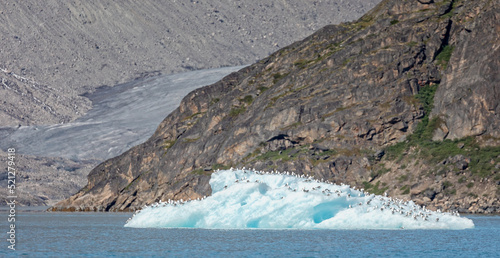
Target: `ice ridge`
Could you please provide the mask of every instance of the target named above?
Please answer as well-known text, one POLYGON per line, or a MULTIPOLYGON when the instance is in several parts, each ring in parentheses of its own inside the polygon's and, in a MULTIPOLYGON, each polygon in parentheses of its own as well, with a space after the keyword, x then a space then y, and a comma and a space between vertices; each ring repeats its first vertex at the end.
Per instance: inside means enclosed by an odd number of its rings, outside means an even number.
POLYGON ((459 213, 448 213, 429 210, 416 204, 412 201, 405 201, 367 193, 363 190, 343 184, 339 185, 305 176, 292 173, 266 172, 243 169, 220 170, 213 173, 210 180, 213 195, 195 200, 161 201, 145 207, 128 220, 125 226, 139 228, 181 228, 243 229, 252 228, 281 229, 291 228, 300 229, 465 229, 475 227, 471 219, 460 217, 459 213))

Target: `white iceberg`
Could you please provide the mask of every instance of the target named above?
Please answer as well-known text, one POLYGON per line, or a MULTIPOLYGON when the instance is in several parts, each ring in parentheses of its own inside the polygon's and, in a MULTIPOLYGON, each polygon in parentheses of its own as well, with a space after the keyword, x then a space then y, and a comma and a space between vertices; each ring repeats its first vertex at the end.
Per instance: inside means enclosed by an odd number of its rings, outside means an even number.
POLYGON ((265 172, 230 169, 216 172, 212 174, 210 182, 212 189, 212 195, 201 200, 185 201, 169 201, 156 203, 139 211, 126 223, 125 227, 146 228, 181 228, 240 229, 254 228, 277 229, 398 229, 465 229, 475 227, 471 219, 460 217, 457 212, 453 214, 430 211, 410 201, 404 201, 366 193, 362 189, 358 190, 351 188, 347 185, 338 185, 317 180, 311 177, 297 176, 289 173, 265 172))

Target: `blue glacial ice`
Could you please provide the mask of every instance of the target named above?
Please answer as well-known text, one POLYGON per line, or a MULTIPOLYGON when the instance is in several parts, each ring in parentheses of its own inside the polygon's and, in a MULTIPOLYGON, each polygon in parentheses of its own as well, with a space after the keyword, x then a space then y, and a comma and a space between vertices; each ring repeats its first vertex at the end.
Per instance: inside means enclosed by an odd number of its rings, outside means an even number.
POLYGON ((298 176, 288 173, 266 172, 232 169, 214 172, 210 180, 213 195, 198 200, 188 201, 173 201, 159 202, 143 208, 127 221, 125 227, 144 228, 199 228, 222 229, 244 229, 251 228, 284 229, 288 228, 303 229, 464 229, 475 227, 471 219, 461 217, 457 214, 431 211, 410 201, 404 201, 371 194, 352 188, 347 185, 338 185, 317 180, 310 177, 298 176))

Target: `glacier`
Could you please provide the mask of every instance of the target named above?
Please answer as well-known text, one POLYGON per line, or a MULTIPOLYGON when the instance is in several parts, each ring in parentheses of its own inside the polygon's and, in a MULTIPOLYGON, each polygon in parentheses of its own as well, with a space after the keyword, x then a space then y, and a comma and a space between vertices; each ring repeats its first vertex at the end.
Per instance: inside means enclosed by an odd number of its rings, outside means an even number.
POLYGON ((111 87, 104 87, 87 96, 92 102, 93 108, 86 114, 72 122, 64 124, 40 125, 15 127, 0 127, 0 148, 5 149, 15 146, 22 146, 19 150, 21 154, 48 157, 61 157, 74 160, 95 160, 102 161, 117 156, 131 148, 146 141, 155 131, 160 123, 170 113, 178 107, 182 99, 190 92, 200 87, 214 83, 220 80, 225 76, 246 66, 236 66, 202 70, 173 74, 168 74, 140 79, 111 87))
POLYGON ((429 210, 416 204, 412 201, 405 201, 367 193, 362 189, 356 189, 347 185, 339 185, 305 176, 292 173, 266 172, 244 169, 232 169, 213 172, 210 181, 213 195, 195 200, 161 201, 145 207, 137 212, 126 222, 125 227, 142 228, 194 228, 217 229, 247 229, 252 228, 275 229, 467 229, 475 227, 473 221, 458 214, 429 210))

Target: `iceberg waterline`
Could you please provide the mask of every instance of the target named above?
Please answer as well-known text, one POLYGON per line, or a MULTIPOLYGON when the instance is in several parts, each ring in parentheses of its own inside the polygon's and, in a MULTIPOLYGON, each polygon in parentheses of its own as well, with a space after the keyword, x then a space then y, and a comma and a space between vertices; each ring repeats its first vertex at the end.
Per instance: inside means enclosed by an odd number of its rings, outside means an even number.
POLYGON ((181 228, 243 229, 250 228, 283 229, 287 228, 306 229, 464 229, 475 227, 472 220, 461 217, 456 213, 444 213, 431 211, 412 202, 399 200, 367 193, 345 185, 337 185, 312 178, 288 173, 264 172, 239 169, 231 169, 214 172, 210 180, 212 195, 201 199, 190 201, 170 201, 156 203, 145 207, 128 220, 124 227, 147 228, 181 228))

